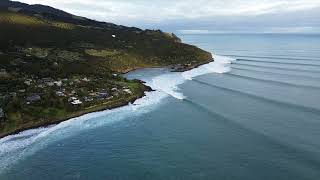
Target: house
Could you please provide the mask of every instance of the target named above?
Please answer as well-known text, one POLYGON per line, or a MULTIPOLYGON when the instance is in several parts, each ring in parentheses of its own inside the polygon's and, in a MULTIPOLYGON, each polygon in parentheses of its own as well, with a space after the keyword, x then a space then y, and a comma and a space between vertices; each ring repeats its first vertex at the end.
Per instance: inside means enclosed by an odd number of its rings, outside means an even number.
POLYGON ((19 91, 19 93, 25 93, 27 91, 25 89, 21 89, 17 91, 19 91))
POLYGON ((32 81, 31 79, 28 79, 24 81, 24 85, 25 84, 29 86, 31 85, 32 81))
POLYGON ((86 97, 88 96, 84 97, 84 101, 86 102, 90 102, 94 100, 92 97, 86 97))
POLYGON ((52 82, 55 83, 53 84, 59 87, 63 86, 62 85, 62 81, 61 80, 60 81, 56 81, 52 82))
POLYGON ((39 79, 37 82, 39 88, 44 88, 46 86, 50 86, 50 87, 54 86, 54 82, 53 79, 49 78, 41 78, 43 79, 39 79))
POLYGON ((71 97, 67 100, 73 105, 78 105, 82 104, 82 100, 81 102, 77 97, 71 97))
POLYGON ((73 105, 78 105, 83 104, 81 103, 83 102, 78 99, 75 100, 70 103, 73 105))
POLYGON ((132 91, 129 89, 123 89, 123 93, 124 92, 128 94, 132 94, 132 91))
POLYGON ((96 98, 99 99, 104 99, 108 97, 109 95, 107 91, 100 91, 102 92, 98 92, 96 95, 96 98))
POLYGON ((42 89, 46 86, 44 84, 40 84, 36 86, 39 88, 43 88, 42 89))
POLYGON ((82 104, 82 100, 81 102, 77 97, 70 97, 68 101, 73 105, 78 105, 82 104))
POLYGON ((55 85, 54 82, 47 82, 47 84, 46 82, 47 86, 51 87, 55 85))
POLYGON ((73 82, 78 83, 82 82, 80 80, 76 78, 76 79, 73 80, 73 82))
POLYGON ((5 69, 1 69, 0 72, 0 77, 8 77, 9 75, 5 69))
POLYGON ((60 97, 65 97, 66 96, 63 92, 59 91, 56 91, 56 95, 60 97))
POLYGON ((5 115, 3 110, 4 109, 0 108, 0 119, 4 119, 5 115))
POLYGON ((89 79, 85 77, 85 78, 82 79, 82 81, 86 82, 90 82, 90 79, 89 79))
POLYGON ((77 100, 79 98, 73 97, 71 97, 67 100, 70 102, 77 100))
POLYGON ((7 73, 6 69, 0 69, 0 75, 6 75, 7 73))
POLYGON ((49 78, 42 78, 41 81, 43 81, 45 83, 54 81, 52 79, 48 77, 49 78))
POLYGON ((27 104, 29 104, 35 102, 42 100, 41 99, 40 95, 36 94, 32 95, 26 98, 27 104))

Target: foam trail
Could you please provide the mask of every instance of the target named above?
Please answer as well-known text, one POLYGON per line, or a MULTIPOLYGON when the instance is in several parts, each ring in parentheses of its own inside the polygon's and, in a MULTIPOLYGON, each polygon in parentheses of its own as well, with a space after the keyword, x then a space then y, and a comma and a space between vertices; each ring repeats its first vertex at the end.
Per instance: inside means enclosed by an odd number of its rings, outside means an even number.
POLYGON ((230 71, 231 70, 229 65, 230 65, 232 61, 234 61, 236 60, 228 57, 216 55, 213 55, 214 59, 214 62, 209 63, 201 66, 198 68, 193 69, 189 71, 183 72, 182 75, 185 79, 190 80, 195 77, 198 76, 210 73, 225 73, 230 71))
POLYGON ((182 84, 185 80, 182 78, 181 73, 170 73, 168 74, 167 74, 156 77, 153 79, 151 87, 156 90, 161 91, 177 99, 181 100, 185 98, 183 94, 177 91, 179 91, 178 85, 182 84))
POLYGON ((182 84, 187 80, 192 80, 192 78, 202 75, 210 73, 225 73, 230 71, 230 66, 229 66, 234 59, 227 57, 215 55, 213 55, 214 57, 214 62, 213 62, 200 66, 197 68, 185 72, 179 73, 181 72, 170 73, 162 75, 156 77, 152 79, 152 84, 150 84, 151 87, 156 90, 161 91, 177 99, 182 100, 186 98, 180 91, 179 93, 179 88, 178 86, 182 84))
POLYGON ((128 117, 137 116, 149 112, 158 105, 161 103, 164 98, 168 96, 168 95, 158 91, 153 92, 147 92, 145 97, 139 99, 134 103, 130 106, 124 106, 116 109, 97 112, 92 113, 88 114, 62 122, 60 124, 47 127, 28 130, 22 132, 18 134, 8 136, 0 139, 0 174, 3 173, 11 167, 20 160, 22 160, 27 157, 30 156, 52 143, 80 133, 86 130, 92 129, 110 124, 116 122, 120 121, 128 117))
POLYGON ((161 72, 150 77, 139 74, 133 77, 140 79, 146 82, 146 85, 150 86, 157 91, 151 92, 147 92, 145 97, 137 100, 132 104, 115 109, 92 113, 88 114, 62 122, 60 124, 47 127, 28 130, 17 134, 8 136, 0 139, 0 173, 2 173, 20 160, 30 156, 41 149, 56 141, 72 136, 74 136, 86 130, 87 130, 103 126, 125 119, 131 116, 138 116, 151 111, 156 107, 161 104, 166 97, 171 96, 177 99, 184 99, 185 97, 179 90, 178 86, 188 80, 192 80, 194 77, 209 73, 222 73, 230 71, 229 65, 233 59, 221 56, 214 55, 215 61, 183 73, 179 72, 159 71, 161 72))

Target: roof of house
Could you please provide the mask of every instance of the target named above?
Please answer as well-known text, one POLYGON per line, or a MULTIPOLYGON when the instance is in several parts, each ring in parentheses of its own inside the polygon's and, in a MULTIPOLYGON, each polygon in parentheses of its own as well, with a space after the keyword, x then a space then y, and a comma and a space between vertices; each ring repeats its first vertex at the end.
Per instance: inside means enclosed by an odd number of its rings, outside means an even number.
POLYGON ((32 101, 30 102, 34 101, 38 101, 42 99, 41 98, 40 95, 36 94, 31 96, 30 96, 25 99, 28 101, 32 101))
POLYGON ((82 102, 81 101, 77 99, 77 100, 72 101, 71 104, 76 105, 82 104, 82 102))
POLYGON ((0 118, 4 117, 4 112, 2 108, 0 108, 0 118))

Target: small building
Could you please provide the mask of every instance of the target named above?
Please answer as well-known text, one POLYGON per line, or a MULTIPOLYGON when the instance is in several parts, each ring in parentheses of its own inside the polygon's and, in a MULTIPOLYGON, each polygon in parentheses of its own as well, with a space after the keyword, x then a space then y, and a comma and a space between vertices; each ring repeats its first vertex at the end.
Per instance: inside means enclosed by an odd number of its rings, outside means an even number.
POLYGON ((0 109, 0 122, 2 118, 3 120, 5 116, 4 111, 1 107, 0 109))
POLYGON ((71 97, 67 100, 70 102, 71 102, 78 99, 79 98, 73 97, 71 97))
POLYGON ((77 79, 77 78, 73 80, 73 82, 78 83, 82 82, 79 80, 81 79, 77 79))
POLYGON ((52 82, 53 80, 53 79, 49 77, 47 78, 42 78, 41 80, 46 83, 48 82, 52 82))
POLYGON ((70 103, 73 105, 78 105, 83 104, 81 103, 83 102, 78 99, 74 100, 70 103))
POLYGON ((125 89, 122 91, 128 94, 132 94, 132 91, 129 89, 125 89))
POLYGON ((54 85, 58 86, 59 87, 63 86, 62 85, 62 81, 54 81, 54 85))
POLYGON ((81 102, 77 97, 71 97, 67 100, 73 105, 78 105, 82 104, 82 100, 81 102))
POLYGON ((54 82, 47 82, 47 84, 46 82, 47 86, 51 87, 55 85, 54 82))
POLYGON ((90 82, 90 79, 89 79, 85 77, 85 78, 82 79, 82 81, 86 82, 90 82))
POLYGON ((6 70, 7 69, 0 69, 0 77, 4 77, 9 75, 8 74, 6 70))
POLYGON ((36 94, 32 95, 26 98, 26 101, 30 103, 37 102, 41 100, 41 99, 40 95, 36 94))
POLYGON ((119 90, 116 88, 112 88, 111 91, 116 92, 119 90))
POLYGON ((84 97, 84 101, 87 102, 92 102, 94 99, 91 97, 86 97, 88 96, 84 97))
POLYGON ((102 92, 98 92, 96 95, 96 98, 99 99, 105 99, 109 96, 108 92, 104 91, 100 91, 102 92))
POLYGON ((60 97, 64 97, 67 96, 63 93, 65 92, 57 91, 56 91, 56 95, 60 97))
POLYGON ((32 80, 30 79, 28 79, 24 81, 24 85, 25 84, 29 86, 32 84, 32 80))
POLYGON ((42 89, 46 87, 45 86, 44 84, 38 84, 37 87, 42 89))
POLYGON ((78 105, 82 104, 82 100, 81 102, 77 97, 70 97, 68 101, 73 105, 78 105))

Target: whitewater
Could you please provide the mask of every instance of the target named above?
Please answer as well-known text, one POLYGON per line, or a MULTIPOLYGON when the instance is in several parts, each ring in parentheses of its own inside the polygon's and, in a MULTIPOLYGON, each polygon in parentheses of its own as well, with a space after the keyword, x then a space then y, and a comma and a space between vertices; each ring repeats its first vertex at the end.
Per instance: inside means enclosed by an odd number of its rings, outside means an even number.
POLYGON ((27 130, 17 134, 8 136, 0 139, 0 174, 8 169, 19 161, 27 157, 32 155, 52 143, 79 134, 84 131, 111 124, 123 120, 130 116, 140 116, 151 111, 163 103, 165 98, 172 97, 182 101, 187 98, 184 94, 179 91, 179 86, 187 81, 191 81, 195 77, 211 73, 225 73, 230 71, 230 65, 235 59, 224 56, 213 55, 214 61, 185 72, 170 72, 169 70, 165 70, 160 74, 153 77, 148 77, 135 75, 135 72, 131 72, 132 78, 136 78, 142 80, 156 91, 150 92, 146 92, 146 95, 142 98, 137 100, 132 104, 114 109, 91 113, 65 121, 56 125, 34 129, 27 130))

